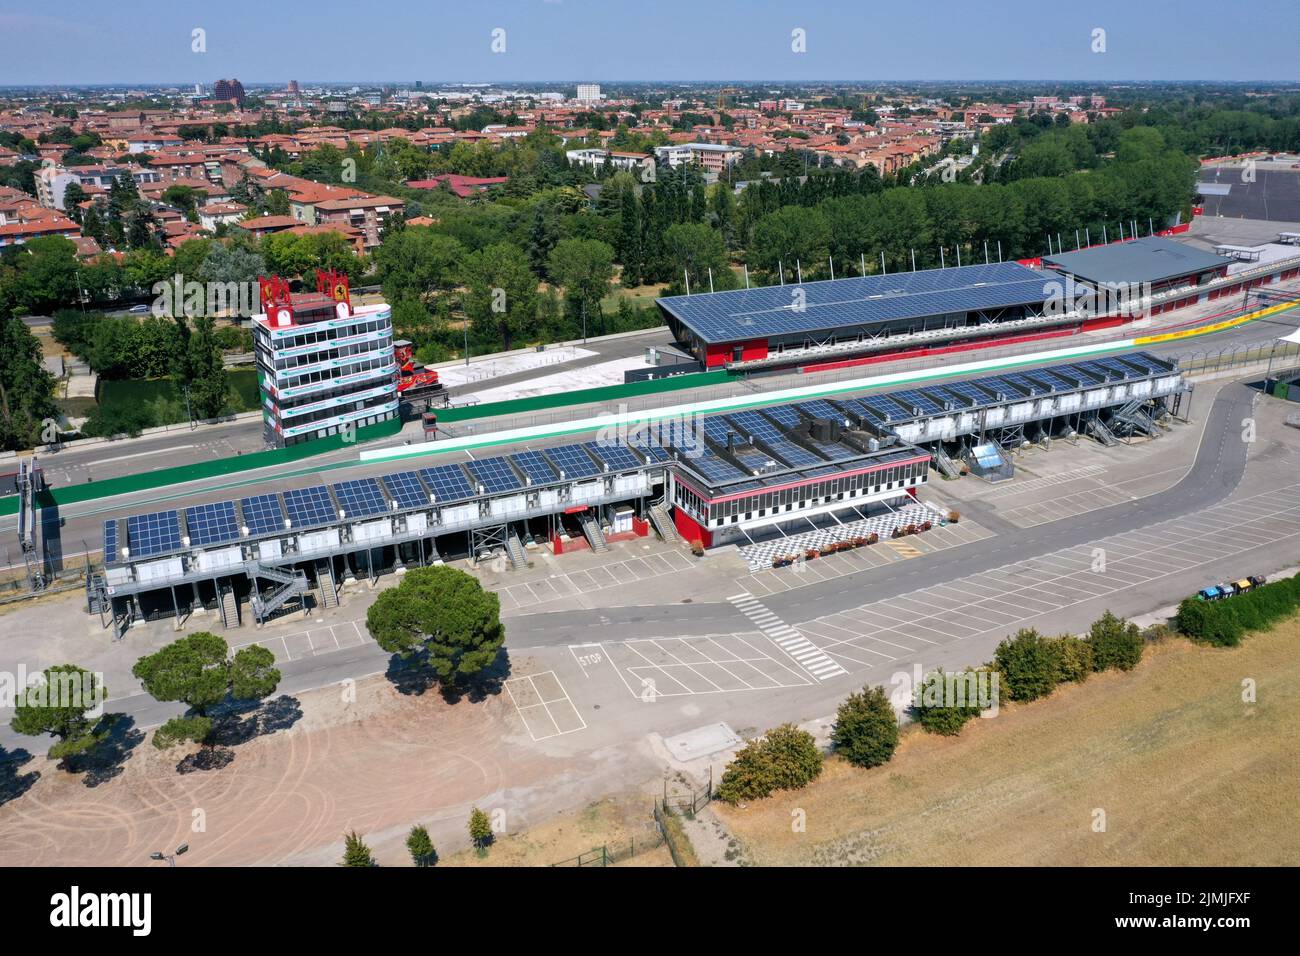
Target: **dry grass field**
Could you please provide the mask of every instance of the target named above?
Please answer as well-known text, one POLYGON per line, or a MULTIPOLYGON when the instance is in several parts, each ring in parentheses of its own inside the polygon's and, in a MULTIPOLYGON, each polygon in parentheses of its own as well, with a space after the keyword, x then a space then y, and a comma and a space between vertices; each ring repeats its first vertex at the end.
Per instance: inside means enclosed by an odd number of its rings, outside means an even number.
POLYGON ((957 739, 934 737, 912 728, 889 765, 864 772, 832 758, 818 781, 804 791, 780 795, 740 809, 714 805, 757 865, 1295 865, 1300 853, 1300 619, 1293 619, 1269 633, 1251 636, 1237 649, 1209 649, 1176 640, 1149 648, 1141 665, 1131 674, 1110 673, 1059 689, 1048 701, 1005 708, 996 718, 971 721, 957 739), (806 833, 791 832, 792 810, 806 811, 806 833), (1243 680, 1256 681, 1257 703, 1243 703, 1243 680), (1104 833, 1093 830, 1097 811, 1105 812, 1104 833))
MULTIPOLYGON (((474 850, 464 850, 441 860, 439 866, 547 866, 569 860, 603 845, 609 853, 621 855, 629 851, 633 840, 639 845, 654 844, 655 825, 651 814, 654 798, 653 793, 634 792, 602 799, 580 810, 561 813, 519 833, 498 837, 485 855, 479 856, 474 850)), ((671 854, 663 844, 646 851, 639 851, 619 864, 625 866, 672 866, 671 854)))

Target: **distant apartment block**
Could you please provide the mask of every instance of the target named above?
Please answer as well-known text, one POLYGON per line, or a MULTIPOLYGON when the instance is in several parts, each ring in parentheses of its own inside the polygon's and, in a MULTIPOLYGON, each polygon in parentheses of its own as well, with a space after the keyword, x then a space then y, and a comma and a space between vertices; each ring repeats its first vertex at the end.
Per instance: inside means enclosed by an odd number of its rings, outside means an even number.
POLYGON ((577 85, 576 90, 576 100, 580 102, 596 102, 602 99, 601 88, 599 84, 591 83, 582 83, 577 85))

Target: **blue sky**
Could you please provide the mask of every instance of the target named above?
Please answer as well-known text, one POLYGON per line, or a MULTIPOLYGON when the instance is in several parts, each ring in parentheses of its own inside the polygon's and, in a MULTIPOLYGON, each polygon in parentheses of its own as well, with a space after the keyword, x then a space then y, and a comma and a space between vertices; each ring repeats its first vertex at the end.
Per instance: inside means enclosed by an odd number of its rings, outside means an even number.
POLYGON ((1292 0, 1252 0, 1244 4, 1202 0, 963 0, 893 0, 748 0, 395 0, 318 0, 312 4, 290 0, 61 0, 57 3, 0 1, 0 35, 6 55, 0 59, 0 84, 204 82, 234 75, 245 82, 410 80, 483 82, 594 80, 715 80, 1040 79, 1097 82, 1124 80, 1298 80, 1296 40, 1300 35, 1300 4, 1292 0), (207 53, 191 51, 191 30, 206 30, 207 53), (806 53, 791 52, 791 35, 796 28, 806 32, 806 53), (491 52, 492 30, 505 29, 505 52, 491 52), (1092 52, 1094 29, 1105 30, 1105 52, 1092 52))

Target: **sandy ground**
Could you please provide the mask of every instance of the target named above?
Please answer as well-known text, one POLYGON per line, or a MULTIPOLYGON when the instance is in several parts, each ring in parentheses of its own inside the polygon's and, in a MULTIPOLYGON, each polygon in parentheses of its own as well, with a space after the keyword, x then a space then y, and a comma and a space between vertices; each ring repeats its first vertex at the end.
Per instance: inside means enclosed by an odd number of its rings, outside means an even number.
MULTIPOLYGON (((424 823, 441 853, 448 856, 468 846, 466 823, 472 805, 498 815, 507 836, 584 803, 582 792, 622 793, 636 780, 635 757, 620 753, 577 754, 551 740, 535 744, 524 731, 507 693, 449 704, 434 692, 412 697, 400 693, 383 677, 357 684, 355 700, 347 703, 338 687, 301 695, 301 717, 289 711, 291 726, 233 746, 233 762, 221 769, 179 773, 176 766, 188 750, 160 751, 141 741, 115 771, 100 775, 66 773, 39 756, 18 767, 20 793, 0 805, 0 865, 147 865, 149 853, 189 842, 185 865, 329 865, 341 858, 343 832, 352 829, 363 835, 381 865, 410 865, 403 841, 412 823, 424 823)), ((545 846, 546 864, 606 842, 592 829, 545 846)), ((641 809, 649 813, 650 797, 644 797, 641 809)))
POLYGON ((911 731, 888 765, 865 772, 836 759, 828 760, 822 778, 807 789, 736 808, 714 805, 720 817, 743 844, 745 858, 759 865, 1293 865, 1300 856, 1297 798, 1300 770, 1300 618, 1270 633, 1251 637, 1238 649, 1201 648, 1179 640, 1153 648, 1133 674, 1110 673, 1058 690, 1049 701, 1005 708, 997 718, 971 721, 956 740, 911 731), (1242 702, 1242 681, 1257 681, 1257 703, 1242 702), (795 810, 807 815, 805 832, 791 826, 795 810))

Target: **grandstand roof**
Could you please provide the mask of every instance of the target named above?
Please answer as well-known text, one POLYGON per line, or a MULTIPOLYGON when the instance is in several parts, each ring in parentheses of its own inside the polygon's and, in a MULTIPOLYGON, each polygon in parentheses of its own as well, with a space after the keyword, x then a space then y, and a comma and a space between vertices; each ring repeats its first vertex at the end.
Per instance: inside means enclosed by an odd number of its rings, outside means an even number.
POLYGON ((1048 276, 1012 261, 914 272, 904 272, 660 298, 656 304, 706 343, 742 341, 749 338, 805 333, 960 312, 1043 303, 1048 276), (804 290, 802 309, 796 305, 793 293, 796 288, 804 290))
POLYGON ((1233 260, 1163 237, 1153 236, 1125 242, 1115 243, 1043 258, 1043 264, 1091 282, 1104 283, 1160 282, 1179 277, 1225 267, 1233 260))

